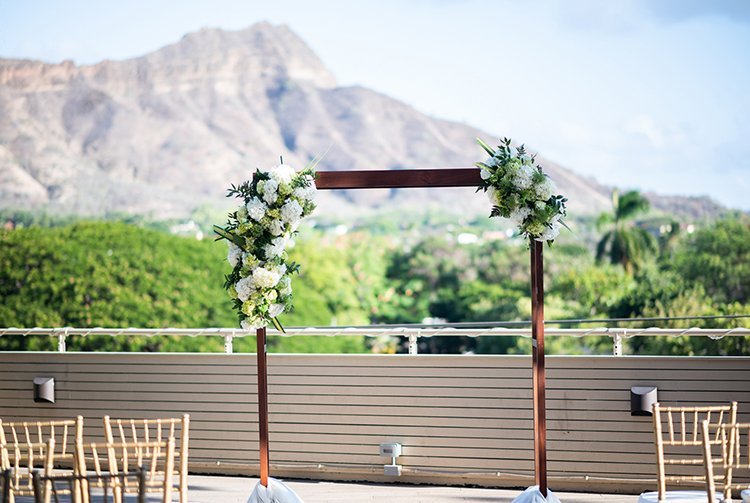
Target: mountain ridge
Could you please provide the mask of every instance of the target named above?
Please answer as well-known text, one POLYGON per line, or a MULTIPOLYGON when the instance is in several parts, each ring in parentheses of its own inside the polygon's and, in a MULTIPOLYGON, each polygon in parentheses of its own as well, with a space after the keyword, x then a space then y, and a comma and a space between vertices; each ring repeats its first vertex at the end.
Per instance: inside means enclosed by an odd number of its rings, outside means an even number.
MULTIPOLYGON (((422 167, 470 166, 482 156, 473 138, 491 139, 492 135, 465 124, 429 117, 403 102, 361 86, 338 86, 334 77, 312 50, 289 27, 260 23, 234 32, 211 27, 187 34, 178 41, 136 58, 77 66, 71 60, 55 64, 29 60, 0 59, 0 163, 0 207, 45 208, 94 216, 111 210, 160 216, 184 216, 200 204, 222 205, 226 186, 248 177, 251 169, 282 157, 299 168, 315 156, 328 151, 319 169, 406 169, 422 167)), ((323 196, 334 201, 366 207, 395 203, 415 206, 438 202, 460 211, 486 212, 486 202, 482 198, 439 192, 359 191, 323 196)), ((609 208, 609 188, 540 156, 538 160, 569 200, 572 213, 595 213, 609 208)), ((698 214, 718 212, 718 204, 704 201, 698 214)), ((658 209, 661 197, 651 198, 658 209)))

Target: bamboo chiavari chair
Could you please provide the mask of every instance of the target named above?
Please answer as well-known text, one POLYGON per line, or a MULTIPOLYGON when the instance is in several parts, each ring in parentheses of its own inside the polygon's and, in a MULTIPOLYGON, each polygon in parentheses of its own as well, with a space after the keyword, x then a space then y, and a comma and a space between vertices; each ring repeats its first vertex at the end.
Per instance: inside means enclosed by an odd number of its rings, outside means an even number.
POLYGON ((118 474, 104 473, 98 474, 45 476, 36 470, 33 474, 33 480, 35 503, 44 503, 48 501, 60 503, 64 500, 60 496, 73 495, 70 503, 83 503, 84 499, 82 493, 76 491, 80 486, 85 486, 85 501, 101 503, 118 503, 114 488, 132 485, 137 488, 136 495, 137 503, 146 503, 146 472, 142 467, 133 471, 116 473, 118 474))
POLYGON ((105 432, 107 441, 111 443, 117 441, 122 442, 155 441, 160 442, 170 438, 175 438, 176 442, 175 456, 178 479, 176 488, 179 493, 180 503, 188 503, 188 461, 189 439, 189 415, 185 414, 180 418, 148 419, 114 419, 104 415, 105 432), (179 428, 179 439, 176 435, 179 428))
POLYGON ((36 469, 41 467, 46 475, 53 474, 55 443, 54 439, 50 439, 45 443, 18 443, 2 446, 3 451, 0 466, 3 472, 11 476, 7 482, 6 490, 3 495, 9 503, 14 503, 16 496, 30 496, 34 494, 32 476, 36 469))
POLYGON ((721 448, 721 457, 717 461, 712 457, 711 448, 711 439, 709 431, 709 423, 703 420, 702 424, 705 466, 706 470, 707 490, 712 494, 716 491, 716 480, 723 480, 723 501, 732 501, 732 494, 733 490, 741 491, 742 501, 750 500, 750 482, 738 483, 734 481, 735 471, 740 469, 746 477, 750 475, 750 423, 737 423, 718 426, 721 448), (716 477, 715 470, 716 463, 722 467, 724 477, 716 477))
POLYGON ((34 444, 45 445, 50 439, 55 441, 56 450, 60 451, 55 453, 55 463, 68 466, 73 469, 75 465, 75 444, 82 442, 83 434, 83 417, 79 416, 74 420, 60 420, 25 422, 3 422, 0 418, 0 454, 3 458, 4 463, 10 463, 9 458, 10 446, 34 444))
POLYGON ((1 471, 0 472, 0 503, 10 503, 10 484, 13 477, 13 469, 6 469, 1 471))
POLYGON ((106 472, 113 476, 109 481, 115 503, 121 503, 124 499, 124 495, 142 490, 146 492, 161 492, 163 503, 171 503, 172 499, 175 453, 175 439, 171 437, 165 441, 159 442, 89 443, 80 444, 77 449, 78 476, 80 475, 82 503, 93 503, 88 497, 93 483, 98 488, 103 489, 107 481, 106 472), (126 477, 119 483, 118 475, 128 473, 136 469, 143 469, 144 477, 140 485, 134 484, 126 477), (90 476, 86 462, 87 458, 91 460, 94 474, 90 476), (102 469, 106 462, 107 470, 102 469))
POLYGON ((663 407, 657 402, 653 407, 653 422, 656 448, 658 487, 657 493, 659 503, 667 500, 667 483, 678 485, 702 485, 706 483, 706 474, 704 469, 699 474, 697 469, 704 465, 703 439, 700 435, 702 421, 707 421, 709 428, 715 432, 713 439, 708 439, 709 445, 719 445, 721 441, 719 437, 719 425, 736 423, 737 409, 737 402, 733 402, 729 405, 719 406, 663 407), (696 472, 690 475, 684 469, 678 474, 667 474, 667 467, 696 467, 696 472))

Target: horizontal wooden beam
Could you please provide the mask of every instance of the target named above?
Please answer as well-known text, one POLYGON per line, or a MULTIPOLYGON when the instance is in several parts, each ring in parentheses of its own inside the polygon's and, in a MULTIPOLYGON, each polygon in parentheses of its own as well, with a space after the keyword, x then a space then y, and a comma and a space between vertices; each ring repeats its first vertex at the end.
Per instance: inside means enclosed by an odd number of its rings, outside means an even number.
POLYGON ((415 188, 438 187, 478 187, 481 181, 479 168, 434 168, 432 169, 381 170, 333 171, 317 171, 316 185, 318 189, 363 189, 386 188, 415 188))

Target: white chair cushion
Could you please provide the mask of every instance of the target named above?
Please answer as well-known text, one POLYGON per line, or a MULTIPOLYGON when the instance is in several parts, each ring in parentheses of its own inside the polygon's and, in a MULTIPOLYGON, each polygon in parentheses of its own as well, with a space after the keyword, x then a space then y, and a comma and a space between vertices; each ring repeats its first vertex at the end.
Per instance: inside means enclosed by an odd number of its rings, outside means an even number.
MULTIPOLYGON (((693 503, 698 502, 707 503, 706 491, 666 491, 666 501, 672 503, 693 503)), ((641 503, 658 503, 658 492, 654 492, 641 493, 638 502, 641 503)), ((721 502, 721 494, 715 492, 714 501, 721 502)))
POLYGON ((748 490, 743 490, 741 493, 741 498, 743 503, 750 503, 750 489, 746 489, 748 490))

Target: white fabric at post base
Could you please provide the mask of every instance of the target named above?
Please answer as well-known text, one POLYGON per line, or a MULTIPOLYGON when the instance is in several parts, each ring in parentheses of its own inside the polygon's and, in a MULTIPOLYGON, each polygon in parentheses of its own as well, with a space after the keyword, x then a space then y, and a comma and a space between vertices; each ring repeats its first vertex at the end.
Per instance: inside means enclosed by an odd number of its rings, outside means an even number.
MULTIPOLYGON (((673 503, 694 503, 698 502, 705 503, 707 502, 707 496, 705 491, 666 491, 666 502, 673 503)), ((650 492, 642 493, 638 499, 638 503, 658 503, 658 492, 654 491, 650 492)), ((715 493, 714 500, 718 502, 722 501, 722 495, 719 493, 715 493)))
POLYGON ((302 499, 291 489, 278 480, 268 477, 268 487, 263 486, 259 481, 258 483, 246 503, 304 503, 302 499))
POLYGON ((514 499, 512 503, 561 503, 559 499, 548 488, 546 499, 542 494, 537 484, 528 488, 520 495, 514 499))
POLYGON ((741 493, 742 502, 745 503, 750 503, 750 489, 746 490, 743 490, 741 493))

